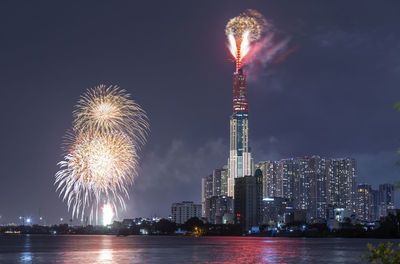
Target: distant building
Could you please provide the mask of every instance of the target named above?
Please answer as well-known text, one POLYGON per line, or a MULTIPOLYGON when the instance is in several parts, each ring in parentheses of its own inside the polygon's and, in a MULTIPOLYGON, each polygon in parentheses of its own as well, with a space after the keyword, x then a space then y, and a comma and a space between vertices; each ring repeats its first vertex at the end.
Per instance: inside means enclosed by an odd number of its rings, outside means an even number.
POLYGON ((314 219, 326 219, 328 204, 338 208, 346 208, 348 212, 354 214, 357 208, 356 180, 357 176, 356 163, 354 159, 350 158, 337 159, 323 158, 316 155, 311 157, 305 157, 284 159, 277 161, 266 161, 257 163, 255 167, 263 172, 263 197, 278 197, 290 200, 294 209, 302 210, 306 210, 308 222, 314 219))
POLYGON ((284 221, 285 213, 289 210, 293 209, 293 207, 292 203, 289 199, 280 197, 264 197, 263 200, 262 220, 262 224, 276 224, 280 222, 283 223, 284 221))
POLYGON ((212 194, 213 196, 217 196, 221 195, 221 170, 219 169, 215 169, 213 170, 212 179, 212 194))
POLYGON ((326 212, 328 203, 327 199, 328 185, 328 174, 330 163, 330 159, 324 158, 318 156, 314 156, 309 159, 309 168, 308 168, 310 176, 310 207, 308 210, 308 215, 310 219, 326 219, 326 212))
POLYGON ((228 195, 228 167, 229 166, 225 165, 220 169, 221 171, 221 194, 219 195, 228 195))
POLYGON ((135 224, 134 221, 134 219, 123 219, 122 224, 122 226, 126 227, 130 227, 135 224))
POLYGON ((227 194, 228 182, 227 184, 228 178, 228 169, 226 165, 222 167, 223 168, 213 170, 212 174, 204 177, 202 179, 202 216, 203 218, 207 218, 206 207, 206 200, 214 196, 226 196, 227 194))
POLYGON ((380 219, 379 210, 379 191, 377 190, 371 190, 371 221, 376 221, 380 219))
POLYGON ((171 209, 172 221, 178 224, 183 224, 188 220, 193 217, 197 217, 197 218, 201 219, 202 213, 202 208, 201 204, 195 204, 191 201, 184 201, 180 203, 173 203, 171 207, 171 209))
POLYGON ((202 217, 206 218, 206 203, 205 205, 206 199, 207 199, 213 196, 213 175, 210 175, 203 177, 201 182, 202 190, 202 217))
POLYGON ((257 226, 261 223, 259 221, 261 212, 260 208, 262 203, 262 176, 243 176, 245 177, 235 178, 235 189, 234 210, 235 214, 236 222, 242 226, 243 231, 249 231, 253 226, 257 226))
POLYGON ((353 214, 356 213, 357 207, 357 195, 356 191, 357 187, 356 183, 357 177, 356 163, 355 159, 351 158, 346 158, 342 159, 331 159, 328 172, 328 183, 327 196, 328 204, 331 204, 338 208, 345 208, 353 214))
POLYGON ((291 209, 286 211, 285 214, 284 223, 289 225, 291 224, 295 224, 306 223, 307 217, 306 218, 307 213, 306 210, 302 209, 291 209))
POLYGON ((356 214, 358 219, 364 221, 371 221, 372 217, 372 189, 371 185, 367 184, 359 184, 357 189, 358 201, 358 206, 356 214))
POLYGON ((390 184, 380 184, 379 187, 379 215, 380 217, 384 217, 388 215, 388 210, 393 209, 395 208, 394 203, 394 185, 390 184))
POLYGON ((224 215, 226 220, 227 219, 227 215, 233 215, 234 211, 233 210, 233 199, 230 197, 224 195, 220 195, 218 196, 212 196, 211 198, 207 198, 206 201, 206 216, 207 222, 214 224, 224 224, 224 215))
POLYGON ((278 165, 279 165, 278 161, 263 161, 265 162, 260 162, 256 164, 256 169, 260 169, 263 175, 263 197, 282 197, 282 181, 278 172, 278 165))

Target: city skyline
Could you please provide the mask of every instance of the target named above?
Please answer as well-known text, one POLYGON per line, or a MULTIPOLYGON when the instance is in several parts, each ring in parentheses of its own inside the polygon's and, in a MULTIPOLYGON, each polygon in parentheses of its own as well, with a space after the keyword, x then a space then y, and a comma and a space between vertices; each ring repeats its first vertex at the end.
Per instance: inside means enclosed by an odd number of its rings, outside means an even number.
MULTIPOLYGON (((130 4, 100 4, 88 15, 83 16, 77 9, 90 10, 91 4, 75 5, 53 13, 45 12, 52 4, 15 6, 9 2, 10 12, 1 16, 7 26, 6 39, 0 46, 5 51, 2 82, 5 95, 1 100, 2 120, 7 126, 1 133, 3 169, 2 180, 8 184, 0 186, 0 199, 8 202, 0 204, 0 223, 16 222, 18 217, 36 214, 39 210, 54 222, 69 215, 65 205, 54 191, 53 176, 57 169, 55 165, 61 154, 59 147, 62 137, 71 124, 70 114, 75 101, 85 89, 103 83, 118 84, 128 90, 149 114, 152 132, 148 146, 144 149, 140 174, 130 191, 131 199, 127 201, 128 210, 119 218, 141 216, 168 216, 171 203, 186 200, 200 201, 200 179, 214 169, 226 165, 229 142, 227 135, 232 98, 232 73, 233 65, 222 33, 228 19, 247 8, 249 4, 235 4, 228 10, 221 4, 205 3, 195 7, 183 6, 185 12, 166 6, 179 20, 162 26, 161 20, 168 20, 167 12, 157 12, 149 17, 136 12, 134 16, 129 12, 150 7, 130 4), (214 18, 198 23, 199 17, 209 10, 214 18), (144 46, 151 45, 153 52, 145 56, 139 53, 144 46), (163 34, 169 34, 168 40, 160 46, 156 45, 163 34), (144 43, 137 43, 138 36, 144 37, 144 43), (143 29, 136 26, 137 22, 143 22, 143 29), (106 14, 112 18, 103 21, 106 14), (184 39, 178 38, 190 34, 184 39)), ((400 137, 396 135, 400 116, 391 106, 400 99, 399 82, 399 59, 395 56, 400 40, 395 34, 399 19, 390 6, 362 7, 350 2, 346 11, 333 3, 317 4, 296 4, 296 14, 270 1, 267 5, 252 3, 276 28, 282 38, 291 38, 285 52, 294 51, 285 59, 277 60, 252 72, 247 89, 250 103, 250 144, 255 162, 301 156, 352 157, 358 161, 358 182, 371 183, 376 190, 378 183, 394 183, 398 178, 399 168, 395 165, 400 137), (319 13, 331 10, 333 14, 323 19, 319 13), (373 15, 385 19, 370 19, 373 15)))

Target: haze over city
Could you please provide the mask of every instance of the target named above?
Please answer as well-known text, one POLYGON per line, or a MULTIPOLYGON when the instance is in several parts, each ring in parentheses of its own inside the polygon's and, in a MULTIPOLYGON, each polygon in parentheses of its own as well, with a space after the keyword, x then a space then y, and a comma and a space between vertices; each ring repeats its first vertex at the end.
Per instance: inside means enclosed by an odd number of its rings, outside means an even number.
POLYGON ((2 116, 1 147, 2 172, 0 190, 0 223, 16 222, 20 215, 38 215, 39 210, 52 223, 63 217, 70 217, 66 206, 55 191, 54 178, 62 152, 60 148, 64 134, 71 127, 73 107, 85 89, 102 84, 120 86, 132 94, 149 116, 151 133, 142 154, 140 169, 127 201, 127 210, 119 217, 152 216, 169 216, 172 202, 187 200, 200 202, 200 178, 227 163, 229 144, 229 117, 232 112, 232 74, 235 68, 223 33, 227 20, 248 8, 255 8, 270 21, 277 39, 286 42, 281 53, 288 55, 249 68, 248 86, 250 141, 255 162, 301 156, 350 157, 357 159, 358 181, 373 184, 397 182, 399 169, 395 164, 399 158, 396 151, 400 144, 398 115, 392 105, 400 99, 400 59, 397 53, 400 47, 398 3, 389 1, 375 5, 373 1, 359 2, 325 2, 317 1, 276 3, 272 1, 258 2, 180 2, 178 6, 160 2, 155 10, 152 3, 121 2, 96 3, 90 2, 61 4, 48 1, 37 3, 4 3, 0 13, 3 39, 0 43, 2 58, 0 81, 3 93, 0 104, 2 116))

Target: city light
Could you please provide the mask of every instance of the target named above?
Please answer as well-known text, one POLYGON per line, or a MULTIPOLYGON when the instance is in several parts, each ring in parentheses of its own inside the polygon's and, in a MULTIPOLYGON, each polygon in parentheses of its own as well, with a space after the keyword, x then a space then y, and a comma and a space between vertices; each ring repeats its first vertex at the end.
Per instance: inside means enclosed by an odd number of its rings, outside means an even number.
POLYGON ((112 224, 112 223, 114 216, 113 208, 112 208, 111 204, 108 203, 104 205, 102 209, 103 213, 103 225, 106 226, 112 224))
POLYGON ((263 197, 263 201, 274 201, 274 198, 265 197, 264 199, 263 197))

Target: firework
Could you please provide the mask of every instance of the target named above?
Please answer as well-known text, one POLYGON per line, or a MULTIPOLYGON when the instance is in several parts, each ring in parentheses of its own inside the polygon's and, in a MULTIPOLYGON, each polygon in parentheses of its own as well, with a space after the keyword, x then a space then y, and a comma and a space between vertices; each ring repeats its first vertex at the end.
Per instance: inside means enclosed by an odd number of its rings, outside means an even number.
POLYGON ((101 85, 89 90, 80 98, 73 114, 74 118, 74 130, 78 133, 82 131, 94 131, 104 133, 112 131, 122 131, 132 137, 138 143, 136 147, 139 147, 145 143, 148 129, 148 124, 146 115, 139 105, 129 98, 129 94, 127 94, 125 90, 121 90, 118 86, 109 86, 101 85))
POLYGON ((117 214, 117 208, 125 209, 125 197, 129 197, 127 188, 132 184, 137 173, 138 159, 138 151, 145 142, 148 129, 147 117, 139 105, 133 102, 125 92, 111 86, 107 88, 102 85, 86 92, 80 100, 74 113, 74 123, 73 130, 67 134, 65 142, 65 150, 64 159, 58 163, 60 169, 56 174, 55 184, 57 185, 57 190, 72 212, 72 217, 88 218, 91 223, 94 219, 98 220, 98 210, 103 204, 103 213, 109 214, 110 209, 104 210, 109 205, 112 212, 117 214))
POLYGON ((229 49, 236 62, 236 72, 241 66, 242 62, 244 58, 248 53, 250 49, 250 43, 259 40, 267 25, 265 18, 261 14, 254 10, 247 10, 247 11, 229 20, 226 26, 225 32, 229 42, 229 49))
POLYGON ((103 225, 106 226, 111 224, 114 216, 113 208, 111 204, 108 203, 104 205, 102 209, 103 213, 103 225))

